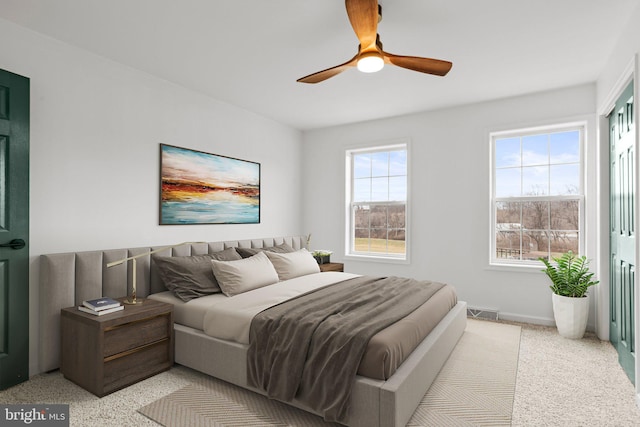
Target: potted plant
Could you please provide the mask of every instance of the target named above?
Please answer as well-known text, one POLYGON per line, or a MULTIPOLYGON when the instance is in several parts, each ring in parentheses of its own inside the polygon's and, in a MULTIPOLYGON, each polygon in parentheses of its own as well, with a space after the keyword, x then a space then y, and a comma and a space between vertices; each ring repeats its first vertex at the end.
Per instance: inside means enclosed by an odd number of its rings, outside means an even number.
POLYGON ((317 260, 318 264, 321 264, 330 263, 330 257, 332 253, 332 251, 324 250, 316 250, 312 252, 312 256, 317 260))
POLYGON ((570 251, 557 258, 553 258, 555 265, 544 258, 538 258, 547 268, 543 270, 552 282, 550 287, 553 292, 551 298, 553 305, 553 314, 559 334, 565 338, 580 339, 584 334, 589 316, 589 301, 587 293, 590 287, 600 282, 592 279, 594 274, 589 271, 589 262, 584 255, 580 257, 570 251))
MULTIPOLYGON (((327 250, 315 250, 311 252, 312 256, 316 259, 317 263, 320 264, 330 263, 330 257, 333 251, 327 250)), ((311 247, 310 243, 311 239, 311 233, 307 237, 306 246, 307 250, 311 251, 311 247)))
POLYGON ((588 288, 600 282, 592 280, 595 273, 590 272, 588 266, 589 262, 585 256, 578 256, 569 250, 561 256, 553 258, 555 265, 544 258, 538 258, 547 268, 543 270, 551 280, 552 299, 555 322, 560 335, 567 338, 578 339, 583 337, 587 324, 589 309, 588 288))

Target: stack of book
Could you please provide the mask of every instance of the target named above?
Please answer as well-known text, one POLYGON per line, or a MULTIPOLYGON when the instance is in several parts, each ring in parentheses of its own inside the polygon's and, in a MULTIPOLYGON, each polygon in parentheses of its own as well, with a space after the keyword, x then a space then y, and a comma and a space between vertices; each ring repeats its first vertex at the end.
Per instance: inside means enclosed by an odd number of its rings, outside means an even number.
POLYGON ((99 316, 119 311, 124 309, 122 303, 114 299, 107 297, 96 299, 83 301, 83 305, 78 307, 79 310, 87 313, 99 316))

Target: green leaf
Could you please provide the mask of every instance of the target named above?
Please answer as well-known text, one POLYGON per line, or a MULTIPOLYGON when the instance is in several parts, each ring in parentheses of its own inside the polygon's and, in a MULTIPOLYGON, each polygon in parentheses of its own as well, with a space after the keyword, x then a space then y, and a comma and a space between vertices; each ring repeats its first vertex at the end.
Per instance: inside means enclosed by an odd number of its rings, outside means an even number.
POLYGON ((589 287, 600 282, 592 280, 595 273, 590 272, 588 266, 589 262, 585 256, 578 257, 572 251, 568 251, 560 256, 553 258, 554 263, 549 262, 547 259, 540 257, 539 260, 547 267, 542 271, 546 273, 552 283, 550 287, 553 292, 561 296, 574 297, 585 297, 589 287))

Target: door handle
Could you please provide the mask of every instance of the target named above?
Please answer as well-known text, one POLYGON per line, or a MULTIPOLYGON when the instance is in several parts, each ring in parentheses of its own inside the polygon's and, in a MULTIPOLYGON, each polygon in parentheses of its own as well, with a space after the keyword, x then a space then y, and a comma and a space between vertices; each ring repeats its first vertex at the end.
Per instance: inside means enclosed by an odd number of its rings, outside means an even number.
POLYGON ((21 239, 14 239, 9 242, 4 244, 0 244, 0 248, 9 248, 17 250, 20 249, 24 248, 26 245, 25 241, 21 239))

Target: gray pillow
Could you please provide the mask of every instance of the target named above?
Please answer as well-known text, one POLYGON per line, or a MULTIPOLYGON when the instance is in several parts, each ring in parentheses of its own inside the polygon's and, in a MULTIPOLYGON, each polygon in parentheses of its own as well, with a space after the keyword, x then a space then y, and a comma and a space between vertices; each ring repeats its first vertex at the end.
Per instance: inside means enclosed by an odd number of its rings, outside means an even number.
POLYGON ((174 293, 179 298, 185 302, 195 298, 221 292, 219 285, 211 269, 211 260, 229 261, 242 259, 242 257, 236 252, 234 248, 229 248, 222 251, 211 254, 180 257, 154 257, 153 259, 157 267, 160 279, 166 288, 174 293))
POLYGON ((286 243, 282 243, 282 244, 274 246, 262 248, 245 248, 235 247, 236 251, 243 257, 241 258, 247 258, 252 256, 260 252, 265 251, 276 253, 285 253, 296 252, 291 246, 286 243))

